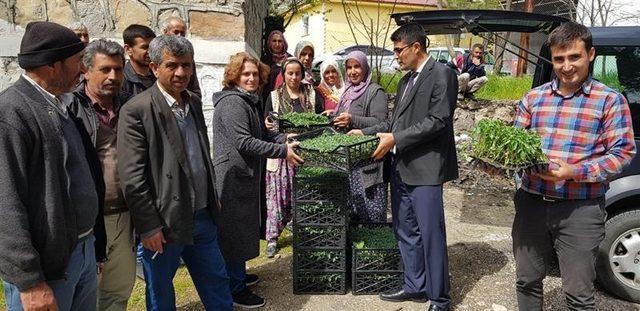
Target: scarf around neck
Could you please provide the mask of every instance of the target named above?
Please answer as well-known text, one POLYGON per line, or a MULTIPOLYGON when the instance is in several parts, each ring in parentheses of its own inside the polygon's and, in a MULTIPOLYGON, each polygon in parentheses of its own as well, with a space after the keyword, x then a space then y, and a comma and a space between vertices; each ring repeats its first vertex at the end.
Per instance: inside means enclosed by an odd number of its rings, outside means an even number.
POLYGON ((346 89, 342 96, 338 105, 336 112, 342 112, 349 111, 350 106, 354 100, 356 100, 362 96, 366 91, 371 82, 372 76, 366 55, 360 51, 354 51, 349 53, 345 59, 345 65, 347 61, 352 59, 357 61, 363 70, 363 74, 366 78, 362 80, 359 84, 353 84, 347 77, 346 82, 346 89))

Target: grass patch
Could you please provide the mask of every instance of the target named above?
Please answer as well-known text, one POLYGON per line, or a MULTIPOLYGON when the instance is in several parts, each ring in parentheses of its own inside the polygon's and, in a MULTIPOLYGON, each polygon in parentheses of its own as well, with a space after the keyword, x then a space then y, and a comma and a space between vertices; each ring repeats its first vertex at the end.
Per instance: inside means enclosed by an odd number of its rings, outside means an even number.
POLYGON ((618 73, 613 71, 609 71, 603 74, 601 73, 597 73, 593 75, 594 79, 619 92, 623 92, 624 91, 624 87, 623 86, 620 82, 618 77, 618 73))
MULTIPOLYGON (((533 80, 533 76, 529 75, 519 78, 510 76, 488 75, 489 80, 486 85, 481 88, 475 95, 479 98, 493 100, 517 100, 522 98, 531 88, 533 80)), ((404 75, 401 71, 396 73, 382 73, 379 85, 380 84, 387 94, 397 94, 398 83, 404 75)))
POLYGON ((506 76, 488 75, 488 82, 479 90, 475 94, 478 98, 490 100, 520 100, 531 88, 533 80, 533 76, 527 75, 519 78, 510 76, 506 76))
MULTIPOLYGON (((179 268, 174 279, 174 284, 176 296, 176 306, 184 306, 199 303, 199 298, 187 269, 184 266, 179 268)), ((136 280, 133 291, 128 303, 128 310, 137 311, 142 311, 146 310, 145 295, 145 283, 136 277, 136 280)), ((285 229, 278 242, 279 250, 278 254, 284 255, 288 255, 292 254, 292 234, 290 230, 285 229)), ((264 252, 266 248, 266 241, 260 240, 260 256, 248 262, 246 267, 249 269, 264 264, 273 260, 267 258, 264 252)), ((0 279, 0 310, 6 310, 6 303, 3 289, 3 285, 0 279)))
POLYGON ((397 92, 398 84, 402 77, 403 77, 404 73, 400 72, 395 72, 397 73, 383 73, 380 78, 380 82, 379 83, 387 94, 396 94, 397 92))

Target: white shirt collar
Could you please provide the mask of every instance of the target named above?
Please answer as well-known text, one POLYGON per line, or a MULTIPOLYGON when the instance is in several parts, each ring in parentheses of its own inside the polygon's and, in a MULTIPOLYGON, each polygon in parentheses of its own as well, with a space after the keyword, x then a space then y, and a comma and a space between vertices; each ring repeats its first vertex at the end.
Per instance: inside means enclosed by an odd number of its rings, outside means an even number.
POLYGON ((418 73, 414 79, 417 79, 420 73, 423 69, 426 64, 429 60, 430 59, 430 55, 427 55, 427 57, 420 66, 418 66, 417 70, 414 72, 418 73))
POLYGON ((62 115, 66 117, 68 115, 67 110, 73 101, 74 97, 71 93, 64 93, 57 97, 51 93, 46 90, 30 77, 23 73, 22 76, 25 80, 31 84, 44 96, 48 103, 52 104, 54 107, 62 113, 62 115))
MULTIPOLYGON (((164 96, 167 103, 170 108, 178 107, 179 109, 178 101, 171 95, 169 93, 165 91, 161 84, 157 81, 156 82, 156 83, 162 94, 164 96)), ((185 115, 188 114, 189 110, 189 104, 185 102, 185 115)))

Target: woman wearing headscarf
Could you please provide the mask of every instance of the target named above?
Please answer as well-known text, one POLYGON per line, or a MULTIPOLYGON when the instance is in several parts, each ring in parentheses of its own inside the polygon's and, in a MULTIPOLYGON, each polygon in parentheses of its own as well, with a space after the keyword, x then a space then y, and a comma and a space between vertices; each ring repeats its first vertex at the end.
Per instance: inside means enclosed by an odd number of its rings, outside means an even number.
POLYGON ((262 62, 270 67, 270 71, 268 83, 263 88, 263 100, 265 100, 271 91, 276 88, 275 82, 280 72, 280 64, 287 58, 292 56, 287 52, 288 46, 287 42, 282 32, 278 30, 272 30, 268 36, 266 48, 261 59, 262 62))
POLYGON ((213 104, 215 108, 212 124, 212 139, 215 146, 213 154, 213 164, 215 168, 217 197, 220 203, 217 213, 219 241, 222 252, 225 259, 234 303, 246 307, 258 307, 264 305, 264 299, 254 294, 247 288, 246 283, 258 281, 255 275, 251 281, 246 274, 246 261, 259 256, 260 224, 260 199, 259 192, 264 160, 268 157, 278 158, 292 166, 300 164, 302 160, 292 151, 296 144, 286 144, 286 135, 272 132, 267 130, 263 120, 262 102, 257 90, 266 82, 269 68, 245 52, 241 52, 232 56, 224 72, 223 90, 213 95, 213 104))
MULTIPOLYGON (((360 129, 372 126, 385 121, 388 117, 387 95, 379 84, 371 81, 372 75, 365 53, 359 51, 355 51, 348 54, 345 60, 346 82, 346 88, 335 112, 334 124, 339 128, 352 129, 360 129)), ((358 169, 350 171, 350 207, 356 214, 360 221, 371 222, 386 222, 387 192, 387 186, 383 179, 383 163, 370 161, 358 169)))
POLYGON ((316 82, 313 76, 312 71, 312 65, 314 57, 315 50, 313 44, 308 41, 300 41, 296 46, 295 51, 295 55, 302 63, 304 67, 305 76, 304 77, 303 82, 308 83, 315 86, 316 82))
POLYGON ((335 57, 329 57, 321 63, 320 70, 321 81, 316 90, 324 99, 324 105, 325 113, 329 114, 333 114, 339 102, 345 87, 343 77, 335 57))
MULTIPOLYGON (((272 258, 277 251, 277 240, 285 226, 291 219, 291 209, 293 178, 295 173, 294 166, 281 159, 268 159, 265 181, 266 185, 266 200, 267 214, 266 223, 267 257, 272 258)), ((288 58, 283 62, 281 75, 284 81, 282 85, 271 93, 266 104, 267 112, 274 111, 281 115, 290 112, 314 112, 319 113, 323 111, 323 103, 322 98, 318 96, 311 85, 302 83, 303 71, 303 65, 297 58, 288 58)), ((267 128, 276 130, 273 123, 267 122, 267 128)))
MULTIPOLYGON (((302 83, 311 85, 315 87, 317 84, 313 76, 312 71, 312 65, 314 57, 314 47, 310 42, 306 41, 300 41, 296 46, 294 56, 302 63, 303 67, 303 76, 302 83)), ((274 89, 280 87, 284 81, 281 76, 278 76, 276 80, 274 85, 274 89)))

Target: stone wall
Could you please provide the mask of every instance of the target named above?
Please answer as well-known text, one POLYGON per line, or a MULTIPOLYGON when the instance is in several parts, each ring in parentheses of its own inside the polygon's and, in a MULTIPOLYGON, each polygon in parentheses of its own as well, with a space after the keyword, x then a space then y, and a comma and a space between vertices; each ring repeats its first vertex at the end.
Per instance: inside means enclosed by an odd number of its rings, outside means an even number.
MULTIPOLYGON (((83 21, 88 27, 92 36, 108 36, 121 33, 128 25, 135 23, 148 25, 157 30, 160 22, 169 15, 179 15, 187 22, 190 34, 196 37, 206 39, 244 40, 245 30, 248 25, 262 29, 262 19, 267 15, 268 1, 222 0, 10 0, 0 2, 0 19, 4 20, 18 28, 24 28, 29 21, 44 20, 57 22, 65 25, 76 20, 83 21)), ((248 34, 260 33, 253 28, 248 34)))
POLYGON ((457 107, 454 113, 454 128, 456 135, 465 133, 467 134, 471 133, 477 124, 484 119, 498 119, 510 123, 514 122, 516 108, 519 101, 515 100, 480 100, 476 102, 470 101, 458 101, 457 107))
POLYGON ((67 25, 73 21, 81 21, 88 27, 91 38, 105 37, 122 43, 122 31, 130 25, 135 23, 149 26, 158 33, 160 24, 167 16, 174 15, 182 17, 188 25, 188 37, 194 45, 198 76, 203 94, 205 116, 209 122, 213 109, 210 96, 215 92, 221 90, 224 67, 230 56, 241 51, 246 51, 260 57, 264 19, 268 11, 268 1, 264 0, 9 0, 0 2, 0 90, 4 89, 16 80, 22 71, 17 64, 17 55, 24 27, 31 21, 45 20, 67 25))

